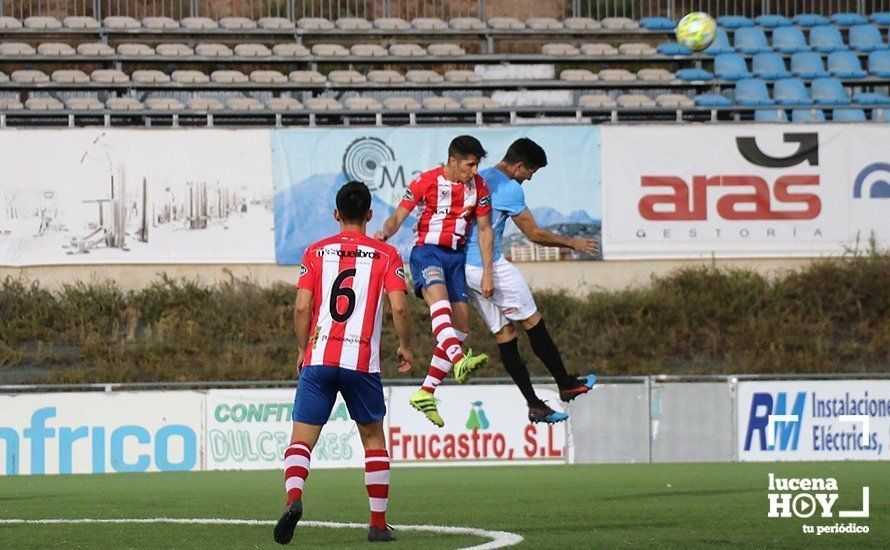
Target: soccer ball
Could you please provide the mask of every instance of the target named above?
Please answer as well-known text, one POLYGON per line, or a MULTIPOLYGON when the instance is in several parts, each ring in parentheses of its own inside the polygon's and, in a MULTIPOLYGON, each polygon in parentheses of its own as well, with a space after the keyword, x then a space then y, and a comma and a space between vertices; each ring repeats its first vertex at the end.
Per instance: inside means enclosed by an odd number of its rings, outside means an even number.
POLYGON ((687 15, 680 20, 675 30, 676 37, 679 44, 688 49, 694 51, 698 51, 706 49, 714 40, 716 36, 717 28, 716 21, 706 13, 702 12, 695 12, 687 15))

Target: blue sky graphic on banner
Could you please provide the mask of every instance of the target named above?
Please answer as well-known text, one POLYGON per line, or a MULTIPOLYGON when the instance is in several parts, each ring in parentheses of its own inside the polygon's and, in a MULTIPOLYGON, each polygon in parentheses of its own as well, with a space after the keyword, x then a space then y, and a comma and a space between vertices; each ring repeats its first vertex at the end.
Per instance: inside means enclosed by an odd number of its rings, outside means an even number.
MULTIPOLYGON (((291 265, 299 262, 306 247, 313 242, 337 232, 339 227, 333 216, 336 192, 344 182, 354 178, 365 182, 372 190, 374 215, 368 230, 371 234, 394 212, 407 186, 415 175, 446 162, 448 144, 456 136, 468 133, 478 138, 489 153, 481 167, 491 166, 501 159, 508 146, 519 137, 530 137, 544 148, 548 156, 548 166, 538 171, 532 180, 523 184, 528 205, 539 224, 563 234, 588 236, 599 239, 601 226, 602 198, 600 183, 599 128, 595 126, 561 127, 541 127, 508 128, 431 128, 276 130, 272 132, 272 155, 275 195, 275 229, 276 259, 279 264, 291 265)), ((515 261, 553 259, 530 245, 510 221, 500 250, 515 261)), ((407 257, 413 242, 413 228, 418 218, 412 215, 390 241, 407 257)), ((560 259, 593 259, 565 251, 560 254, 560 259)))

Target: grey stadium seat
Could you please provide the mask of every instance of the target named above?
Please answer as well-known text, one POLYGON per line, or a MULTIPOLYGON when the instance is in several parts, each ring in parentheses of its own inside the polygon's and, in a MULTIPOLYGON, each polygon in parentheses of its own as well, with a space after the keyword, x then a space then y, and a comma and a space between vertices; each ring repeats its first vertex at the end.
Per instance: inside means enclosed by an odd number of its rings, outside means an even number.
POLYGON ((386 57, 388 53, 384 47, 378 44, 356 44, 350 47, 351 54, 357 57, 386 57))
POLYGON ((371 23, 365 19, 361 18, 340 18, 335 21, 335 26, 341 30, 354 31, 367 31, 372 29, 373 27, 371 23))
POLYGON ((443 110, 460 109, 460 104, 452 98, 448 97, 428 97, 423 99, 422 103, 424 108, 430 110, 443 110))
POLYGON ((259 19, 258 23, 260 28, 268 30, 288 30, 295 29, 296 25, 291 21, 285 18, 279 17, 265 17, 259 19))
POLYGON ((303 104, 299 101, 293 98, 287 97, 279 97, 275 98, 272 98, 266 101, 266 105, 267 109, 277 111, 296 111, 303 110, 303 104))
POLYGON ((272 49, 274 55, 281 57, 295 58, 311 56, 311 51, 301 44, 289 43, 287 44, 275 44, 272 49))
POLYGON ((171 76, 173 82, 185 84, 200 84, 209 83, 210 79, 208 75, 198 70, 175 70, 171 76))
POLYGON ((588 94, 580 97, 578 103, 580 107, 596 109, 603 108, 613 108, 617 106, 616 101, 607 95, 603 94, 588 94))
POLYGON ((632 19, 625 17, 607 17, 602 20, 602 25, 605 29, 614 30, 631 30, 638 29, 640 26, 638 22, 632 19))
POLYGON ((389 49, 391 55, 399 57, 423 57, 427 55, 426 49, 417 44, 407 43, 402 44, 392 44, 389 49))
POLYGON ((75 97, 65 100, 65 106, 70 110, 91 111, 104 110, 104 105, 97 98, 91 97, 75 97))
POLYGON ((235 56, 246 57, 252 57, 256 58, 261 57, 268 57, 272 55, 272 51, 266 46, 262 44, 252 43, 237 44, 234 49, 235 56))
POLYGON ((0 19, 0 30, 12 30, 19 29, 23 27, 22 23, 19 19, 7 16, 2 16, 0 19))
POLYGON ((147 109, 161 111, 178 111, 183 109, 182 103, 176 99, 172 98, 154 97, 146 100, 145 105, 147 109))
POLYGON ((88 83, 90 79, 89 75, 80 70, 57 70, 52 73, 51 78, 52 81, 58 83, 72 83, 81 84, 88 83))
POLYGON ((336 99, 328 97, 315 97, 306 100, 305 105, 306 108, 313 111, 321 111, 342 110, 343 107, 336 99))
POLYGON ((104 43, 98 42, 93 43, 82 43, 77 46, 76 50, 79 55, 86 56, 110 56, 114 55, 114 49, 110 46, 104 43))
POLYGON ((159 83, 167 83, 171 81, 171 77, 163 72, 158 70, 137 70, 132 73, 131 78, 133 82, 150 84, 159 83))
POLYGON ((384 100, 383 105, 384 108, 390 110, 418 110, 422 107, 414 98, 408 97, 390 97, 384 100))
POLYGON ((11 56, 28 56, 36 54, 36 49, 28 44, 16 42, 6 42, 4 43, 0 43, 0 55, 11 56))
POLYGON ((9 82, 9 78, 5 73, 1 72, 0 73, 0 83, 4 83, 9 82))
POLYGON ((623 43, 618 47, 619 54, 633 56, 648 56, 657 54, 656 48, 644 43, 623 43))
POLYGON ((339 44, 316 44, 312 46, 311 50, 314 55, 322 57, 349 57, 349 51, 343 46, 339 44))
POLYGON ((425 84, 430 83, 440 83, 444 81, 443 76, 431 70, 410 70, 406 72, 405 77, 409 82, 425 84))
POLYGON ((173 57, 188 57, 195 54, 194 50, 186 44, 178 43, 164 43, 156 46, 156 51, 157 55, 173 57))
POLYGON ((138 99, 130 97, 115 97, 113 98, 109 98, 106 102, 106 106, 109 110, 122 111, 137 111, 143 109, 143 104, 138 99))
POLYGON ((530 18, 526 20, 526 25, 529 29, 536 30, 561 30, 564 28, 562 23, 553 18, 547 17, 538 17, 536 18, 530 18))
POLYGON ((25 19, 24 22, 24 27, 29 29, 38 30, 51 30, 60 29, 62 26, 60 21, 54 17, 38 16, 33 16, 25 19))
POLYGON ((599 72, 599 76, 603 81, 610 82, 635 81, 637 76, 625 69, 606 69, 599 72))
POLYGON ((270 70, 255 70, 250 73, 249 78, 251 82, 260 83, 270 83, 275 84, 286 83, 288 80, 287 76, 278 71, 270 70))
POLYGON ((438 18, 416 18, 412 20, 411 24, 414 29, 424 31, 434 31, 447 30, 448 26, 444 21, 438 18))
POLYGON ((645 81, 654 81, 667 82, 675 80, 675 74, 666 69, 658 68, 648 68, 646 69, 642 69, 637 72, 637 79, 645 81))
POLYGON ((481 81, 481 77, 474 72, 469 70, 450 70, 445 73, 444 77, 446 81, 456 83, 476 83, 481 81))
POLYGON ((393 70, 372 70, 367 73, 368 81, 376 83, 402 83, 406 81, 404 75, 397 71, 393 70))
POLYGON ((399 18, 378 18, 374 20, 373 25, 377 29, 385 31, 395 31, 408 30, 412 27, 406 20, 399 18))
POLYGON ((488 23, 491 28, 497 30, 521 30, 526 28, 525 23, 516 18, 508 17, 493 17, 488 20, 488 23))
POLYGON ((345 84, 362 83, 367 81, 366 77, 360 73, 354 70, 335 70, 328 73, 328 80, 334 83, 345 84))
POLYGON ((39 98, 31 98, 26 101, 25 104, 26 109, 31 110, 47 111, 48 110, 60 110, 64 109, 64 105, 57 99, 50 97, 41 97, 39 98))
POLYGON ((245 17, 226 17, 220 19, 219 24, 220 28, 227 30, 237 31, 238 30, 252 30, 257 28, 257 23, 245 17))
POLYGON ((427 46, 427 51, 430 56, 445 57, 456 57, 466 55, 466 51, 457 44, 449 43, 434 43, 427 46))
POLYGON ((219 27, 218 23, 211 19, 204 17, 185 17, 180 22, 182 29, 197 31, 218 29, 219 27))
POLYGON ((695 102, 690 98, 681 94, 663 94, 656 97, 656 102, 658 106, 676 108, 687 108, 695 106, 695 102))
POLYGON ((212 57, 229 57, 233 55, 232 50, 226 45, 215 43, 200 43, 195 48, 195 52, 197 56, 212 57))
POLYGON ((12 82, 26 84, 36 84, 49 82, 49 78, 43 71, 26 69, 24 70, 15 70, 10 76, 12 82))
POLYGON ((144 28, 152 30, 171 30, 180 28, 180 23, 177 21, 169 17, 144 17, 141 21, 144 28))
POLYGON ((316 71, 304 70, 292 71, 288 76, 292 82, 304 84, 322 84, 327 82, 327 77, 316 71))
POLYGON ((552 56, 572 56, 580 54, 580 50, 571 44, 565 43, 548 43, 543 45, 542 50, 542 54, 552 56))
POLYGON ((598 76, 589 70, 583 69, 568 69, 562 71, 559 76, 561 80, 569 82, 592 82, 598 80, 598 76))
POLYGON ((335 25, 330 21, 323 18, 303 18, 298 20, 297 27, 304 30, 317 31, 335 30, 335 25))
POLYGON ((108 84, 121 83, 129 82, 129 76, 119 70, 113 69, 99 69, 92 72, 90 76, 93 82, 108 84))
POLYGON ((599 22, 594 19, 585 17, 572 17, 564 20, 563 23, 564 27, 569 30, 596 30, 601 28, 602 26, 599 22))
POLYGON ((124 16, 108 16, 103 21, 103 25, 105 28, 117 30, 132 30, 139 29, 142 27, 141 23, 132 17, 124 16))
POLYGON ((249 80, 248 76, 239 71, 231 70, 216 70, 211 73, 210 78, 211 82, 226 84, 239 84, 248 82, 249 80))
POLYGON ((16 99, 8 98, 0 98, 0 111, 15 111, 22 110, 24 106, 21 102, 16 99))
POLYGON ((146 44, 138 43, 124 43, 117 46, 117 54, 124 56, 140 57, 153 56, 155 53, 154 49, 146 44))
POLYGON ((656 106, 656 102, 647 96, 635 94, 622 94, 616 99, 619 106, 627 108, 643 108, 654 107, 656 106))
POLYGON ((72 29, 87 30, 92 30, 99 29, 101 25, 99 21, 92 17, 86 16, 69 16, 64 18, 62 22, 64 27, 72 29))
POLYGON ((583 44, 580 49, 583 55, 592 56, 613 56, 618 55, 618 51, 613 45, 602 43, 590 43, 586 44, 583 44))
POLYGON ((452 29, 466 31, 471 31, 486 30, 487 28, 486 24, 478 18, 472 17, 463 17, 451 19, 449 23, 452 29))
POLYGON ((380 110, 382 107, 381 103, 375 99, 368 97, 349 97, 344 102, 344 107, 349 110, 360 111, 365 111, 380 110))
POLYGON ((194 111, 204 111, 202 112, 224 110, 225 108, 222 102, 214 98, 200 97, 196 97, 189 100, 186 105, 186 109, 194 111))
POLYGON ((51 56, 72 56, 76 54, 75 49, 68 44, 64 43, 42 43, 38 45, 37 50, 38 55, 51 56))
POLYGON ((462 99, 461 103, 464 108, 472 110, 492 109, 496 109, 500 107, 500 105, 490 97, 482 96, 480 97, 466 97, 462 99))

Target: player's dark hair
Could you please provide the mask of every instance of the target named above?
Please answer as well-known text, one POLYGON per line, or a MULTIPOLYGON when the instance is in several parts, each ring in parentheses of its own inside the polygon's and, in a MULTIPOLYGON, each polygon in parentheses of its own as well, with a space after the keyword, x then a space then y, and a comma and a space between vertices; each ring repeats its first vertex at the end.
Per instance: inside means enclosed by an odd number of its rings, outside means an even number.
POLYGON ((547 164, 547 158, 544 149, 534 141, 528 138, 520 138, 512 143, 505 154, 504 159, 508 164, 513 164, 521 162, 528 168, 533 169, 544 168, 547 164))
POLYGON ((470 156, 474 156, 480 161, 487 155, 487 151, 482 146, 478 139, 468 135, 463 135, 455 138, 451 141, 448 151, 448 156, 462 159, 470 156))
POLYGON ((366 214, 371 209, 371 194, 368 188, 364 183, 357 181, 349 181, 340 188, 336 197, 336 207, 339 212, 342 221, 347 222, 361 223, 365 221, 366 214))

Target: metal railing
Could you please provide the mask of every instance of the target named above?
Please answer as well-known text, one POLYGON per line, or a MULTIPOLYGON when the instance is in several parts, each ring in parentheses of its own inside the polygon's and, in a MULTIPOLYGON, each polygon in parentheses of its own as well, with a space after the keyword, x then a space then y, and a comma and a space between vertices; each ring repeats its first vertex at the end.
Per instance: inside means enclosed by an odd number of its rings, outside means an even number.
POLYGON ((32 16, 51 16, 59 18, 80 15, 101 19, 108 16, 122 15, 137 18, 164 16, 179 19, 198 16, 219 19, 225 17, 247 17, 255 20, 264 17, 282 17, 292 20, 310 17, 319 17, 335 20, 342 17, 359 17, 371 20, 386 17, 399 17, 407 20, 426 17, 433 17, 447 20, 459 17, 476 17, 484 20, 494 17, 514 17, 520 19, 535 17, 591 17, 597 19, 616 16, 637 19, 644 17, 665 16, 675 20, 692 11, 705 11, 715 16, 732 14, 753 17, 763 14, 782 14, 856 12, 862 14, 890 11, 890 0, 551 0, 547 1, 535 0, 236 0, 223 2, 219 0, 0 0, 0 15, 23 19, 32 16))

